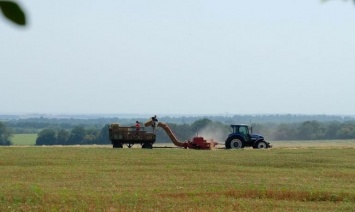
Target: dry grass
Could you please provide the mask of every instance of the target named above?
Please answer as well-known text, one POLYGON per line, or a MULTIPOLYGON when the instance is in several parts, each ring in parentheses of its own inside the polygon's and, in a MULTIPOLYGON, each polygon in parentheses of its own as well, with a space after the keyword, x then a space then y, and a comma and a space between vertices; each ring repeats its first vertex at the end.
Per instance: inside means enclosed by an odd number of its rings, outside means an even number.
POLYGON ((274 141, 270 142, 274 145, 275 148, 282 148, 286 149, 297 148, 295 149, 304 148, 314 148, 321 149, 319 148, 326 149, 336 149, 347 148, 351 148, 355 149, 355 140, 354 140, 348 139, 350 140, 322 140, 302 141, 274 141))
POLYGON ((131 149, 57 147, 30 147, 26 148, 14 147, 1 147, 0 172, 2 180, 0 186, 0 211, 237 211, 299 211, 355 211, 355 149, 344 148, 330 149, 316 148, 256 150, 250 149, 235 151, 224 150, 206 151, 175 149, 155 149, 151 150, 131 149))

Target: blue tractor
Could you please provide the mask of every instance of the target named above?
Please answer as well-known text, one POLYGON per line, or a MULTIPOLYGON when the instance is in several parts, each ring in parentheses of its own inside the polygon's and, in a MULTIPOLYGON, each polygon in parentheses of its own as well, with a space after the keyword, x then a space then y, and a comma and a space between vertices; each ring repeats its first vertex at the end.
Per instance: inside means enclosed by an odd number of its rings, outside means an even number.
POLYGON ((247 125, 231 125, 232 129, 232 133, 230 134, 229 135, 225 142, 225 145, 226 149, 240 149, 246 147, 252 147, 256 149, 263 149, 270 148, 272 147, 269 142, 266 142, 263 136, 255 134, 252 133, 252 128, 247 125))

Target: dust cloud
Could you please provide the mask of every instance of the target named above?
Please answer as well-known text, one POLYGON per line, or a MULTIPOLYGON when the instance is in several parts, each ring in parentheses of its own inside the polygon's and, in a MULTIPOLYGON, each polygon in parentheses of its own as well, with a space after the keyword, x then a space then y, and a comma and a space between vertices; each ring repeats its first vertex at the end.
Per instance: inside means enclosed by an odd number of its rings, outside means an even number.
POLYGON ((226 139, 228 135, 228 132, 225 132, 223 129, 219 128, 214 127, 216 126, 209 125, 202 129, 198 132, 198 136, 204 137, 204 139, 208 140, 212 139, 217 142, 220 143, 224 142, 226 139))

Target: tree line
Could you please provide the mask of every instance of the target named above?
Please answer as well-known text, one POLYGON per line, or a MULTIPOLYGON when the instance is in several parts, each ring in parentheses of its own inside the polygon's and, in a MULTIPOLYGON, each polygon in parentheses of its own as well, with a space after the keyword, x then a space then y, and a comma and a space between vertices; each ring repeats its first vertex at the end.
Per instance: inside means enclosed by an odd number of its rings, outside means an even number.
POLYGON ((308 121, 304 121, 306 122, 285 124, 286 123, 276 124, 254 124, 255 132, 260 132, 269 140, 323 140, 346 139, 355 139, 355 122, 353 121, 340 122, 334 121, 330 122, 308 121))
POLYGON ((7 127, 5 123, 1 122, 0 123, 0 146, 5 146, 12 145, 11 139, 12 135, 12 134, 11 130, 7 127))
POLYGON ((95 129, 91 128, 92 129, 86 129, 82 126, 77 126, 70 130, 49 128, 41 130, 38 134, 36 141, 36 145, 74 145, 81 144, 79 145, 98 144, 110 144, 108 133, 108 126, 106 125, 100 130, 95 129))
MULTIPOLYGON (((341 122, 337 121, 323 122, 312 120, 314 121, 308 121, 293 123, 257 123, 251 124, 254 133, 263 135, 265 139, 270 141, 277 140, 321 140, 344 139, 355 139, 355 121, 347 121, 341 122)), ((58 127, 62 125, 56 125, 57 127, 49 127, 39 130, 36 142, 36 145, 61 145, 110 144, 108 132, 108 123, 100 127, 96 125, 73 125, 62 127, 58 127)), ((231 130, 230 125, 219 121, 214 121, 207 118, 202 118, 190 124, 185 124, 167 123, 179 140, 184 141, 188 140, 197 135, 203 136, 207 139, 211 138, 220 141, 224 141, 227 137, 231 130)), ((7 124, 7 122, 0 122, 0 145, 11 145, 11 138, 14 131, 7 124)), ((157 142, 170 142, 169 138, 165 132, 160 128, 156 129, 157 138, 157 142)), ((149 126, 145 131, 152 131, 149 126)), ((42 127, 46 125, 41 125, 42 127)))
MULTIPOLYGON (((254 133, 263 135, 268 140, 321 140, 344 139, 355 139, 355 122, 328 122, 307 121, 299 123, 263 124, 251 124, 254 133)), ((76 127, 69 132, 69 131, 61 129, 57 130, 51 129, 43 129, 38 135, 36 145, 56 145, 91 144, 110 144, 108 132, 108 125, 106 125, 100 130, 90 129, 86 129, 83 127, 76 127)), ((179 140, 184 141, 188 140, 195 136, 206 136, 205 139, 216 139, 223 142, 231 131, 230 126, 217 121, 213 121, 209 119, 205 118, 196 121, 191 124, 181 124, 167 123, 179 140)), ((158 128, 156 131, 157 137, 157 142, 170 142, 169 137, 162 129, 158 128)), ((151 128, 146 128, 148 132, 151 128)))
MULTIPOLYGON (((132 125, 137 120, 144 123, 149 118, 125 117, 104 117, 89 115, 78 115, 70 117, 54 116, 41 116, 29 118, 24 118, 20 116, 12 115, 0 115, 0 120, 6 121, 7 127, 11 128, 12 132, 16 134, 33 133, 38 133, 45 128, 64 129, 69 131, 77 126, 81 126, 86 129, 91 128, 99 130, 108 123, 120 123, 121 125, 128 126, 132 125)), ((180 116, 176 117, 168 116, 159 117, 159 119, 166 123, 173 123, 170 125, 191 125, 195 122, 202 119, 208 119, 215 122, 219 122, 226 125, 239 123, 248 124, 256 123, 265 125, 273 125, 282 123, 286 124, 299 123, 305 122, 311 120, 317 121, 322 123, 335 121, 341 123, 351 121, 355 121, 355 116, 316 115, 278 114, 256 115, 227 115, 203 116, 180 116)))

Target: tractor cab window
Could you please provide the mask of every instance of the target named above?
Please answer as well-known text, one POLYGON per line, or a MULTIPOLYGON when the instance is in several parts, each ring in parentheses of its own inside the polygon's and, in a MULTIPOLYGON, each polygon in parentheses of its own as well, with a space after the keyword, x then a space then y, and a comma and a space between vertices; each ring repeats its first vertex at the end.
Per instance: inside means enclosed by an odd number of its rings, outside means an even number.
POLYGON ((247 135, 248 134, 248 130, 246 126, 242 126, 240 127, 239 128, 239 133, 244 134, 242 135, 247 135))

